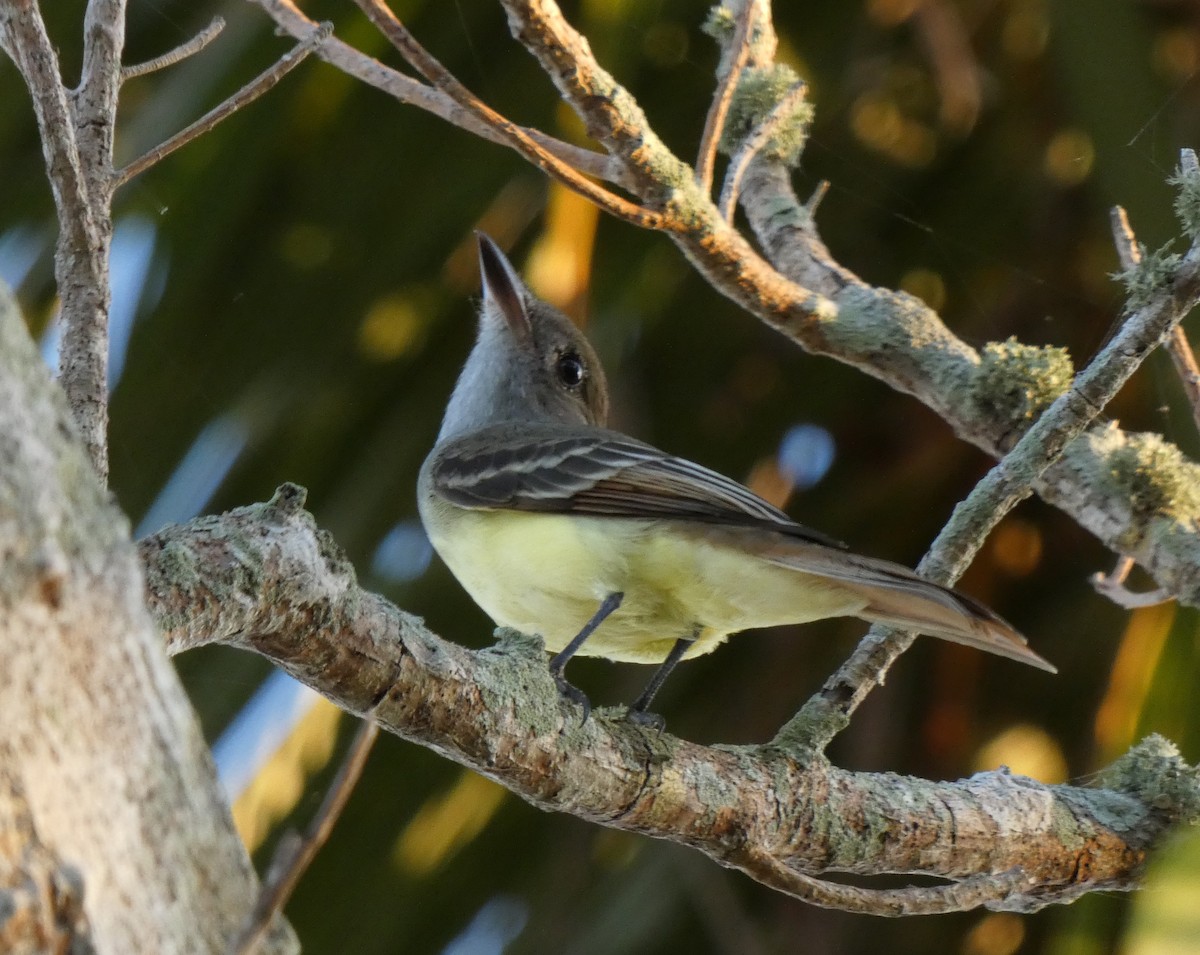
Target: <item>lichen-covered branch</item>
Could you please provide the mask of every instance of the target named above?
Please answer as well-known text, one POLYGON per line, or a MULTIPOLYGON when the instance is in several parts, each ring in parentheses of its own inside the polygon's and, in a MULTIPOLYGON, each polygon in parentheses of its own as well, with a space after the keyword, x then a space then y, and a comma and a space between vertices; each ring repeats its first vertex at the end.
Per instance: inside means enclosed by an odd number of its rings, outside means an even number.
MULTIPOLYGON (((1200 246, 1194 246, 1179 271, 1189 282, 1160 292, 1139 307, 1130 302, 1128 316, 1119 331, 1024 433, 1010 452, 975 486, 969 496, 959 504, 918 566, 919 573, 943 584, 956 583, 1000 520, 1031 492, 1036 480, 1060 458, 1067 446, 1088 427, 1151 353, 1167 338, 1200 293, 1200 246)), ((851 656, 802 709, 795 720, 781 731, 778 739, 822 751, 834 734, 844 727, 855 709, 875 686, 881 684, 891 665, 916 637, 876 625, 851 656)))
POLYGON ((507 631, 495 647, 475 653, 437 638, 415 618, 358 586, 351 565, 302 508, 303 490, 286 484, 270 502, 167 528, 139 543, 153 611, 173 652, 213 641, 256 650, 351 712, 371 716, 387 731, 420 743, 499 782, 535 806, 689 845, 776 888, 828 905, 877 912, 945 911, 971 901, 1025 912, 1096 889, 1134 888, 1145 853, 1174 821, 1200 816, 1200 780, 1167 743, 1152 740, 1138 750, 1140 791, 1119 771, 1107 789, 1049 786, 998 771, 951 783, 839 770, 817 756, 801 762, 777 747, 705 747, 649 730, 612 711, 599 710, 582 727, 554 689, 539 642, 507 631), (841 893, 836 885, 810 879, 827 872, 934 874, 969 885, 906 896, 841 893))

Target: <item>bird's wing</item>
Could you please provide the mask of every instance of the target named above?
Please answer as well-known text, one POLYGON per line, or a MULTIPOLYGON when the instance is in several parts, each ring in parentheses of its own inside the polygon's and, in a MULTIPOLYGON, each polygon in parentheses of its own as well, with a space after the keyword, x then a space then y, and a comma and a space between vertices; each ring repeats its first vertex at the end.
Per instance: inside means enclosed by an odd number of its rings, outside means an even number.
POLYGON ((844 544, 799 524, 742 485, 718 473, 615 432, 602 429, 553 426, 496 426, 455 439, 436 451, 429 471, 437 492, 452 504, 467 508, 502 508, 530 511, 654 519, 691 519, 713 524, 764 527, 789 536, 841 549, 844 544))

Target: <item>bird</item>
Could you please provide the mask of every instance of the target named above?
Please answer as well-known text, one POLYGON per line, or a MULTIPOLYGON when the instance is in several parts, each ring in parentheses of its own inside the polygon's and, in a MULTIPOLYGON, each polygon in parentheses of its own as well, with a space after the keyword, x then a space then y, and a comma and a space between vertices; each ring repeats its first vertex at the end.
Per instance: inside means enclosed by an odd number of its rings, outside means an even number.
POLYGON ((733 479, 607 427, 609 400, 604 370, 587 338, 563 313, 533 295, 493 239, 476 234, 483 292, 476 339, 448 402, 436 443, 421 467, 417 490, 419 512, 430 543, 466 591, 497 625, 540 636, 551 657, 548 668, 562 694, 590 713, 590 701, 564 674, 567 663, 576 655, 659 665, 643 692, 628 709, 635 721, 659 722, 648 707, 677 662, 711 652, 740 630, 848 616, 932 635, 1055 672, 1015 629, 974 598, 927 580, 900 564, 853 553, 836 540, 801 524, 733 479))

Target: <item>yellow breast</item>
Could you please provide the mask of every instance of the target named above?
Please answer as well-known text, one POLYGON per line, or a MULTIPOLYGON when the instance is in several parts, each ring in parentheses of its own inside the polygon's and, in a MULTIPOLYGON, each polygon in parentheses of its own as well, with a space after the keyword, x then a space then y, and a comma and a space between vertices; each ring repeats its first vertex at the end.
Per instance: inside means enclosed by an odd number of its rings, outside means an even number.
POLYGON ((822 579, 763 561, 738 548, 729 534, 707 534, 705 528, 682 523, 440 507, 435 519, 426 519, 432 543, 469 594, 498 624, 541 635, 551 653, 562 649, 593 616, 604 598, 615 591, 625 594, 621 605, 586 642, 579 653, 625 662, 660 662, 678 638, 698 635, 689 657, 712 651, 733 631, 854 613, 863 606, 861 599, 822 579))

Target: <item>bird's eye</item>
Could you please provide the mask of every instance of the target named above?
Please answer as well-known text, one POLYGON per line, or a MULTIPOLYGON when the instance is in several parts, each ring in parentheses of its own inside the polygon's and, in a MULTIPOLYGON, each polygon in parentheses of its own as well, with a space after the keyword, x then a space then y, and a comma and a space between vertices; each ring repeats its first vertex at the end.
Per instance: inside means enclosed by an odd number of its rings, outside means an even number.
POLYGON ((578 388, 582 383, 585 377, 585 369, 581 358, 575 351, 568 351, 559 356, 555 364, 555 372, 561 384, 570 389, 578 388))

